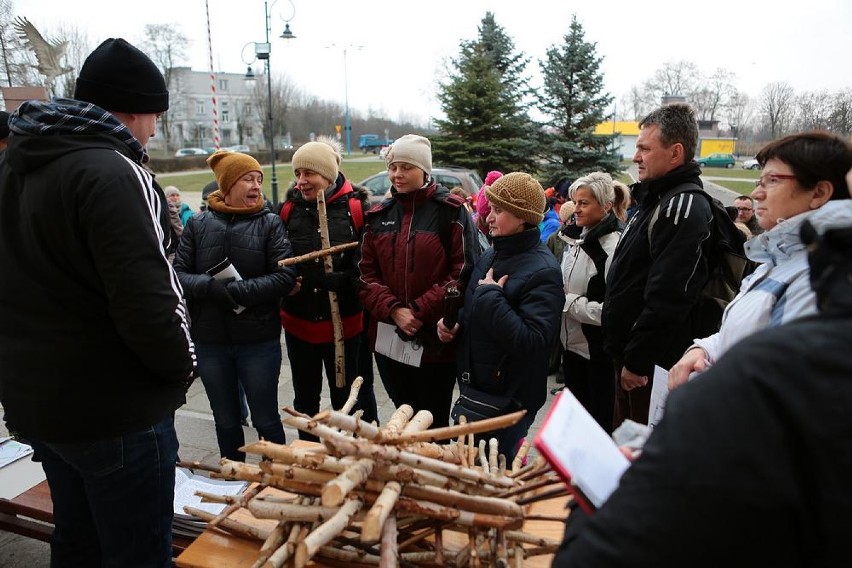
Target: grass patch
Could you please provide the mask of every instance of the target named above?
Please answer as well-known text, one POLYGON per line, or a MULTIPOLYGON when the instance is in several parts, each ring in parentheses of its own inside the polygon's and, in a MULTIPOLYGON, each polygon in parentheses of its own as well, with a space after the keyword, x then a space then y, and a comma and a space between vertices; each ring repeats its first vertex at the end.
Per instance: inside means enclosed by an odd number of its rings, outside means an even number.
POLYGON ((702 175, 712 177, 733 178, 748 179, 755 180, 759 178, 761 170, 748 170, 741 168, 734 168, 730 169, 724 168, 703 167, 702 170, 702 175))
POLYGON ((755 188, 754 182, 727 180, 713 180, 713 183, 731 190, 743 195, 750 196, 755 188))

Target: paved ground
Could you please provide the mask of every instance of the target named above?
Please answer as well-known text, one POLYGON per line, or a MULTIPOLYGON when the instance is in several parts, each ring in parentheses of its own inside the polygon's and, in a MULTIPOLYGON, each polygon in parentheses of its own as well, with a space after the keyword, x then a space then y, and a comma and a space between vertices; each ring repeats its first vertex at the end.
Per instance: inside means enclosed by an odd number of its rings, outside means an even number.
MULTIPOLYGON (((176 412, 176 427, 180 443, 180 458, 186 460, 195 460, 213 464, 218 463, 219 457, 216 441, 212 413, 201 381, 196 381, 187 393, 187 404, 176 412)), ((48 544, 0 531, 0 568, 35 568, 49 566, 49 549, 48 544)), ((284 354, 279 384, 278 401, 281 406, 291 405, 294 397, 290 368, 283 345, 282 334, 282 349, 284 354)), ((377 400, 380 420, 385 423, 395 409, 375 372, 376 379, 375 392, 377 400)), ((548 403, 538 414, 531 430, 532 436, 540 426, 553 395, 548 395, 548 403)), ((288 441, 297 439, 297 431, 284 426, 288 441)), ((245 428, 247 441, 256 440, 256 434, 252 428, 245 428)), ((549 377, 548 390, 556 386, 554 375, 549 377)), ((322 408, 330 406, 329 400, 324 392, 322 408)), ((0 422, 0 435, 8 435, 5 429, 0 422)))

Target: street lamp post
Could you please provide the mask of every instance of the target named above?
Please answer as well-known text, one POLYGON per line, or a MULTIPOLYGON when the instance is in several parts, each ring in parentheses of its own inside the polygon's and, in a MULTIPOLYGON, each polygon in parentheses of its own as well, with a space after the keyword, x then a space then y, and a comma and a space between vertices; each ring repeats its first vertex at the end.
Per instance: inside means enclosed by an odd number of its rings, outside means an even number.
MULTIPOLYGON (((265 61, 268 103, 267 114, 271 168, 271 194, 273 206, 278 206, 278 182, 275 163, 274 121, 272 108, 273 100, 272 94, 270 53, 271 53, 270 33, 271 29, 271 9, 278 0, 274 0, 271 5, 265 1, 264 5, 265 43, 254 43, 255 53, 255 59, 265 61)), ((292 17, 285 24, 285 29, 280 38, 289 40, 296 37, 290 30, 289 22, 292 17)), ((250 63, 245 78, 247 84, 253 84, 254 75, 250 63)), ((291 0, 289 0, 291 5, 295 16, 295 8, 291 0)))
MULTIPOLYGON (((346 135, 346 152, 348 156, 351 156, 351 128, 350 113, 348 97, 348 74, 347 53, 349 49, 363 49, 361 45, 348 44, 348 45, 342 47, 344 66, 344 95, 345 107, 344 128, 346 135)), ((326 47, 334 48, 335 47, 340 47, 333 43, 332 45, 326 47)))

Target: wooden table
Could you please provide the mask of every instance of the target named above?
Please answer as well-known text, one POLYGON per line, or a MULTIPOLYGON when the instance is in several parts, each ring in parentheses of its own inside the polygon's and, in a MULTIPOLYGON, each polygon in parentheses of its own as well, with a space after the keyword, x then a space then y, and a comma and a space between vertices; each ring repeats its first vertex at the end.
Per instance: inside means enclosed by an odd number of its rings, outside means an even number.
MULTIPOLYGON (((262 542, 231 535, 216 529, 206 529, 176 560, 177 568, 236 568, 251 567, 257 559, 262 542)), ((532 520, 524 523, 523 530, 534 535, 559 541, 563 539, 564 523, 548 521, 532 520)), ((566 504, 568 497, 562 497, 531 504, 529 511, 529 515, 567 515, 566 504)), ((527 559, 525 566, 536 568, 550 568, 552 561, 552 555, 543 555, 527 559)), ((467 541, 467 536, 449 531, 445 531, 444 545, 450 548, 449 541, 458 540, 459 550, 467 541), (456 533, 460 539, 452 538, 456 533)), ((243 509, 233 514, 239 516, 252 516, 247 510, 243 509)), ((276 521, 263 521, 275 526, 276 521)), ((312 566, 322 566, 315 562, 312 566)))

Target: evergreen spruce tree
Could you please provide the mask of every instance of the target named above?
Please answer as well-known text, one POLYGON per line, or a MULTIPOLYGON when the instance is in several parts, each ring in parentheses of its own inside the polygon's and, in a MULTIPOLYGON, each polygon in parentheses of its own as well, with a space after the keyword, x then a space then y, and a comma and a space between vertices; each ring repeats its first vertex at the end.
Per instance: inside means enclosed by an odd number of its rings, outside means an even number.
POLYGON ((610 117, 607 110, 613 99, 604 89, 603 78, 599 68, 602 60, 596 53, 596 44, 585 41, 583 27, 574 15, 562 47, 551 46, 546 53, 546 61, 539 61, 545 85, 537 94, 537 106, 546 118, 542 123, 543 159, 542 175, 551 185, 564 178, 576 178, 595 171, 619 172, 620 157, 613 148, 613 136, 599 136, 593 134, 596 126, 610 117))
POLYGON ((514 43, 495 21, 492 13, 488 12, 482 20, 478 40, 462 42, 459 57, 452 62, 455 72, 448 82, 439 88, 438 97, 447 118, 435 122, 441 134, 432 138, 433 160, 438 164, 464 166, 478 171, 482 176, 490 170, 535 172, 536 162, 534 147, 535 125, 528 115, 528 79, 522 75, 529 59, 515 52, 514 43))

